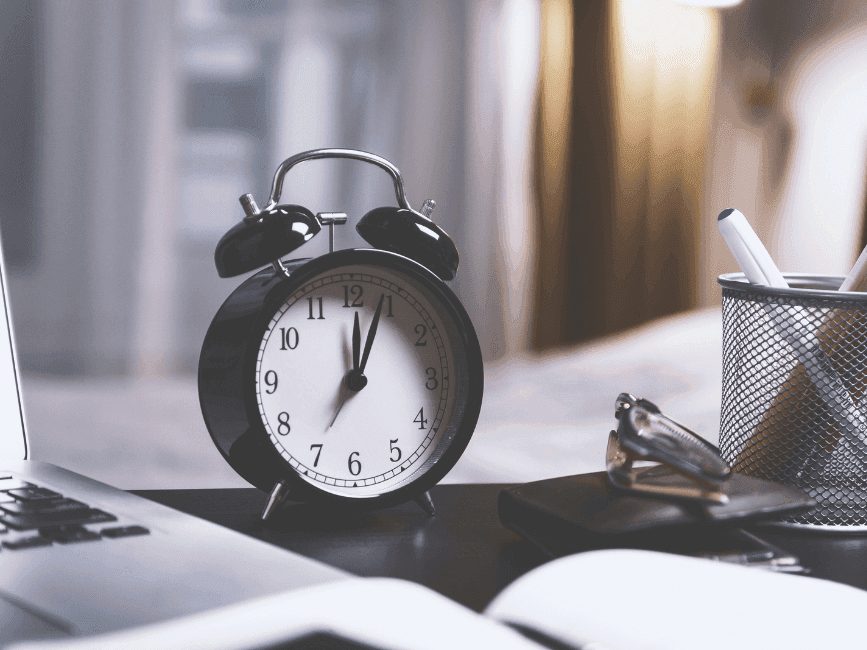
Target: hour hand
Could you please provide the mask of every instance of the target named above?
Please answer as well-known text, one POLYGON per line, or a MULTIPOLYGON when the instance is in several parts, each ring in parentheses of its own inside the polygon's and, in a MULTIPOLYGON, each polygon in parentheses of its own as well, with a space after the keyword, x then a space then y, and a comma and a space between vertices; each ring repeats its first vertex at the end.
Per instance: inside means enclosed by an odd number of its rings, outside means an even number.
POLYGON ((352 338, 353 358, 353 367, 345 375, 343 381, 346 388, 349 392, 358 392, 366 386, 367 380, 363 373, 364 364, 368 353, 367 346, 365 349, 365 355, 359 364, 360 342, 361 338, 358 312, 356 310, 354 318, 353 334, 352 338))
POLYGON ((355 313, 352 340, 353 370, 359 370, 360 342, 361 335, 360 333, 359 316, 357 310, 355 313))

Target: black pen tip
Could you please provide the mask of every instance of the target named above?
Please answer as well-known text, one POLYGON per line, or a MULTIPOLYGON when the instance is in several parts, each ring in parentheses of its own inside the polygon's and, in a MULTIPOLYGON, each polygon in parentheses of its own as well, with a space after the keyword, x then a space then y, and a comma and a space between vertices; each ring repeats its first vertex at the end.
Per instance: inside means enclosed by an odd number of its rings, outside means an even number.
POLYGON ((726 218, 736 211, 736 210, 732 208, 729 208, 724 210, 720 213, 718 217, 718 221, 720 221, 726 218))

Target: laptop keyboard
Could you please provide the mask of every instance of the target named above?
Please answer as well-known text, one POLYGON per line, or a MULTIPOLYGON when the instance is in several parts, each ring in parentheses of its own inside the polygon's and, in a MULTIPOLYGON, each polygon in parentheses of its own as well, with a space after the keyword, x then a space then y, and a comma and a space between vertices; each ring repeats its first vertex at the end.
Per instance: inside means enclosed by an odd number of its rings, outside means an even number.
POLYGON ((0 535, 3 550, 15 551, 46 546, 94 541, 150 534, 148 528, 136 525, 107 525, 117 521, 117 517, 79 501, 66 497, 55 491, 14 477, 9 474, 0 472, 0 535))

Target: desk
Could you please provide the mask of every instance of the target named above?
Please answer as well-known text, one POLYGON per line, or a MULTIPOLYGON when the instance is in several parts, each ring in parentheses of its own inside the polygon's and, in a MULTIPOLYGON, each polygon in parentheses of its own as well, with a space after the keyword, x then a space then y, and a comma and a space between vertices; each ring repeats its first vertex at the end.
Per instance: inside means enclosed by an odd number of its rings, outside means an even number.
POLYGON ((533 546, 500 525, 497 513, 497 498, 504 485, 490 484, 438 485, 430 492, 438 510, 435 517, 428 517, 414 502, 384 510, 339 517, 323 517, 307 505, 290 505, 280 511, 265 525, 259 519, 268 496, 254 488, 193 490, 146 490, 133 493, 359 575, 401 578, 423 584, 477 611, 483 610, 499 591, 517 577, 546 561, 533 546))
MULTIPOLYGON (((152 500, 362 576, 395 577, 421 583, 477 611, 482 611, 497 593, 516 578, 547 561, 536 548, 499 524, 496 499, 505 485, 496 484, 438 485, 431 490, 438 514, 430 519, 413 503, 373 512, 341 517, 325 517, 306 505, 289 505, 265 525, 259 518, 268 496, 254 488, 195 490, 150 490, 134 492, 152 500)), ((752 530, 769 541, 799 556, 813 575, 867 589, 867 535, 823 534, 763 528, 752 530)))

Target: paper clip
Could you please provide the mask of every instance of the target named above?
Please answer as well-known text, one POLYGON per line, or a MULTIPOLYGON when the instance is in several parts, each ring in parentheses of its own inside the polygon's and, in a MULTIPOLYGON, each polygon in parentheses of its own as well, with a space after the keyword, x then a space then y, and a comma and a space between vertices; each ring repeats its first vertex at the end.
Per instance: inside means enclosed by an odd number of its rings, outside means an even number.
POLYGON ((627 393, 621 393, 617 398, 615 415, 619 421, 618 430, 610 432, 606 456, 607 475, 611 483, 621 489, 671 498, 693 500, 706 503, 725 504, 730 501, 725 489, 732 472, 730 466, 721 458, 719 449, 679 423, 664 415, 657 406, 648 400, 638 399, 627 393), (653 466, 633 467, 634 460, 655 461, 662 464, 653 466))

